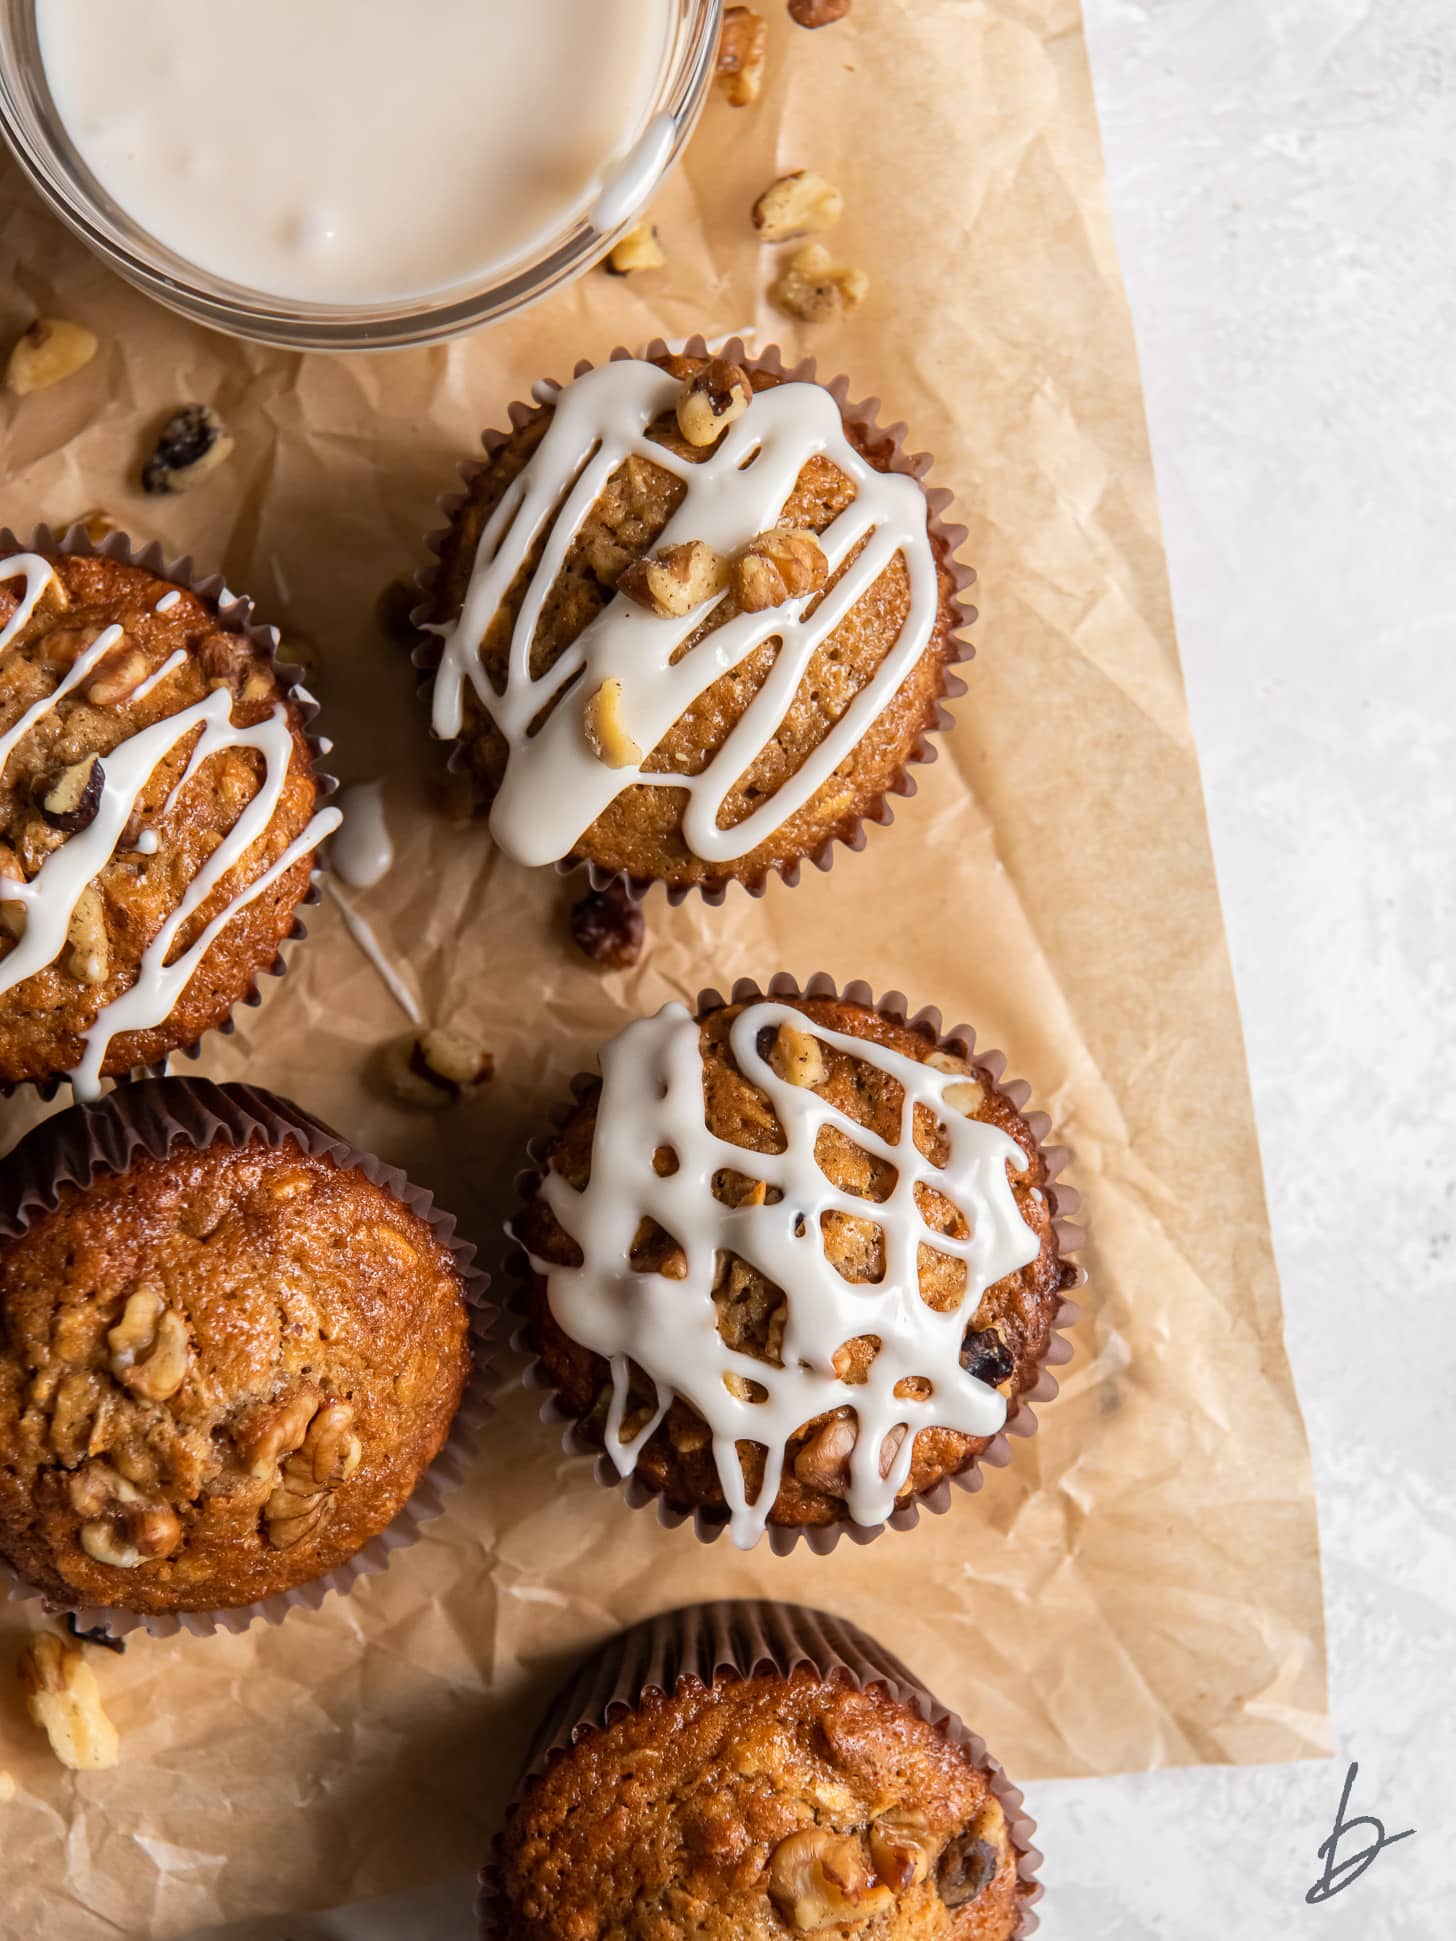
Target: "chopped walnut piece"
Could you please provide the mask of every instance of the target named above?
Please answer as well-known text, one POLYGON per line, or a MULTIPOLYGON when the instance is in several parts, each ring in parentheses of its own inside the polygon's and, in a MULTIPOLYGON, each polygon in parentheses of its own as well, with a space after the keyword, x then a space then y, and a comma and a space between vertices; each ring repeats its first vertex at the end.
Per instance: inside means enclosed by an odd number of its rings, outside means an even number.
POLYGON ((402 1103, 437 1108, 448 1107, 483 1087, 494 1075, 494 1056, 476 1041, 438 1027, 406 1034, 386 1048, 383 1067, 391 1088, 402 1103))
POLYGON ((291 1454, 301 1446, 309 1425, 318 1411, 322 1400, 319 1390, 309 1382, 305 1384, 270 1408, 251 1416, 245 1433, 236 1438, 240 1456, 253 1478, 263 1480, 272 1476, 284 1457, 291 1454))
POLYGON ((627 730, 622 713, 623 685, 619 678, 607 678, 588 698, 583 713, 585 733, 595 755, 608 767, 622 769, 634 766, 642 760, 643 750, 627 730))
POLYGON ((902 1809, 879 1815, 869 1830, 870 1856, 878 1877, 897 1893, 903 1893, 926 1878, 929 1871, 930 1853, 935 1843, 924 1815, 902 1809))
POLYGON ((123 1507, 111 1518, 88 1521, 78 1530, 81 1548, 94 1560, 110 1567, 129 1570, 137 1568, 145 1562, 170 1555, 181 1541, 181 1525, 174 1511, 166 1505, 133 1504, 123 1507))
POLYGON ((150 494, 185 492, 217 469, 231 456, 235 442, 212 407, 196 404, 181 408, 164 424, 156 445, 141 472, 142 489, 150 494))
POLYGON ((887 1885, 877 1882, 857 1837, 837 1834, 830 1828, 810 1827, 789 1836, 776 1847, 770 1861, 769 1895, 781 1914, 797 1932, 810 1932, 865 1921, 894 1903, 894 1893, 887 1885))
POLYGON ((676 402, 675 413, 681 434, 693 446, 703 448, 713 445, 724 430, 748 410, 753 394, 749 378, 740 366, 715 357, 698 369, 686 382, 676 402))
POLYGON ((767 1057, 770 1066, 781 1079, 796 1086, 811 1088, 823 1083, 827 1075, 827 1065, 819 1041, 812 1034, 787 1023, 781 1023, 767 1057))
POLYGON ((119 1750, 116 1730, 104 1711, 95 1675, 79 1647, 65 1642, 49 1633, 38 1633, 20 1654, 17 1671, 31 1719, 44 1730, 59 1761, 70 1769, 86 1771, 106 1769, 117 1765, 119 1750))
POLYGON ((804 28, 817 29, 839 21, 849 13, 853 0, 788 0, 788 11, 795 23, 804 28))
POLYGON ((732 588, 740 609, 749 612, 765 611, 820 591, 828 581, 828 561, 816 533, 805 529, 776 529, 756 536, 732 567, 732 588))
POLYGON ((104 656, 98 669, 91 677, 83 690, 85 699, 94 706, 103 708, 117 706, 127 700, 137 686, 146 678, 149 664, 144 653, 139 648, 129 647, 119 654, 104 656))
POLYGON ((720 89, 731 106, 740 107, 751 105, 759 96, 766 64, 767 42, 767 24, 763 16, 753 8, 745 5, 731 5, 726 8, 717 58, 716 73, 720 89))
POLYGON ((277 1549, 290 1549, 316 1533, 328 1518, 334 1490, 356 1472, 362 1459, 362 1444, 352 1428, 353 1405, 336 1401, 320 1409, 310 1424, 301 1447, 283 1463, 278 1482, 263 1509, 268 1540, 277 1549))
POLYGON ((66 969, 77 981, 94 986, 106 984, 110 974, 110 946, 105 924, 103 899, 97 885, 92 881, 82 890, 73 909, 68 926, 69 949, 66 959, 66 969))
POLYGON ((797 251, 782 272, 770 292, 777 303, 790 314, 809 323, 843 320, 859 308, 869 291, 869 278, 859 269, 835 265, 827 249, 814 242, 797 251))
POLYGON ((842 194, 832 182, 814 170, 797 170, 777 178, 755 201, 751 212, 752 224, 765 242, 775 243, 830 229, 842 216, 844 203, 842 194))
POLYGON ((726 588, 729 577, 728 564, 704 541, 691 541, 668 547, 655 557, 637 560, 619 577, 618 591, 660 617, 683 617, 726 588))
POLYGON ((622 237, 607 255, 605 266, 609 274, 623 276, 639 271, 661 268, 667 259, 655 225, 644 220, 622 237))
POLYGON ((139 1287, 128 1297, 119 1323, 109 1331, 110 1369, 115 1378, 133 1392, 150 1401, 168 1400, 181 1386, 187 1367, 189 1353, 187 1327, 182 1315, 167 1306, 161 1292, 150 1286, 139 1287))
POLYGON ((645 919, 641 905, 619 881, 600 891, 590 891, 571 906, 570 922, 573 941, 586 957, 608 969, 630 969, 640 960, 645 940, 645 919))
POLYGON ((42 815, 51 826, 65 833, 76 833, 90 825, 99 809, 105 784, 105 770, 98 755, 90 754, 78 761, 46 777, 37 785, 35 794, 42 815))
POLYGON ((799 1450, 794 1460, 794 1475, 802 1485, 836 1496, 843 1496, 849 1484, 850 1459, 857 1442, 857 1427, 853 1418, 846 1416, 828 1422, 799 1450))
POLYGON ((63 319, 37 318, 13 345, 6 367, 5 382, 15 395, 23 397, 64 380, 89 364, 98 349, 98 337, 88 328, 63 319))
POLYGON ((927 1056, 925 1063, 935 1070, 954 1075, 963 1075, 964 1081, 946 1088, 944 1095, 945 1101, 951 1108, 967 1117, 973 1117, 984 1104, 986 1095, 983 1085, 971 1074, 966 1071, 965 1061, 943 1052, 935 1051, 927 1056))

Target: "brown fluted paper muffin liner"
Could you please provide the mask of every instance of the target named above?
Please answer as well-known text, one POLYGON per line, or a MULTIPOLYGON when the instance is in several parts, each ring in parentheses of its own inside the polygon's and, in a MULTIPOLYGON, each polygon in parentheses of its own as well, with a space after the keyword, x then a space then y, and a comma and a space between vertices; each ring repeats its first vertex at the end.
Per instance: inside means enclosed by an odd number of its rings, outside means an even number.
MULTIPOLYGON (((944 1733, 986 1776, 1004 1811, 1021 1881, 1022 1912, 1013 1941, 1030 1936, 1040 1924, 1032 1905, 1044 1892, 1035 1875, 1043 1857, 1032 1843, 1036 1823, 1023 1810, 1023 1797, 979 1738, 880 1643, 849 1621, 808 1607, 769 1600, 720 1600, 692 1606, 645 1620, 604 1643, 562 1688, 538 1730, 504 1817, 508 1824, 531 1783, 580 1737, 637 1708, 643 1696, 673 1693, 684 1678, 694 1677, 710 1687, 720 1676, 741 1680, 762 1670, 788 1676, 805 1665, 823 1679, 842 1677, 860 1689, 876 1684, 944 1733)), ((503 1827, 481 1876, 478 1911, 481 1941, 509 1941, 509 1915, 502 1889, 503 1827)))
MULTIPOLYGON (((338 779, 317 765, 333 749, 331 740, 312 731, 319 713, 319 704, 305 685, 305 669, 281 657, 279 629, 255 619, 252 597, 232 594, 222 574, 198 575, 191 555, 169 560, 157 540, 140 547, 125 533, 117 530, 94 543, 82 521, 61 532, 41 523, 23 540, 10 527, 0 528, 0 557, 22 551, 84 557, 101 556, 140 568, 181 587, 214 606, 220 626, 245 638, 269 663, 285 697, 292 698, 299 710, 313 762, 319 806, 339 789, 338 779)), ((323 843, 314 852, 312 877, 299 907, 315 906, 320 899, 317 879, 327 866, 323 843)), ((53 1099, 66 1079, 64 1073, 45 1080, 23 1082, 43 1099, 53 1099)), ((282 945, 263 975, 281 978, 288 968, 282 945)), ((208 1033, 168 1055, 196 1059, 208 1033)), ((303 941, 309 932, 297 915, 283 945, 303 941)), ((238 1003, 252 1008, 263 1000, 257 983, 238 1003)), ((232 1012, 212 1029, 230 1036, 237 1027, 232 1012)), ((23 1087, 19 1085, 0 1085, 0 1096, 12 1096, 23 1087)), ((155 1075, 166 1069, 165 1063, 137 1070, 155 1075)))
MULTIPOLYGON (((737 336, 711 348, 700 334, 675 347, 657 337, 640 354, 648 360, 670 354, 703 357, 715 354, 751 372, 764 372, 787 382, 821 382, 877 458, 888 458, 888 469, 914 477, 925 490, 930 535, 944 546, 944 563, 953 579, 952 605, 957 620, 951 636, 955 659, 941 667, 934 715, 893 783, 846 834, 830 836, 806 859, 823 872, 831 868, 837 849, 863 850, 869 824, 889 825, 895 817, 890 797, 915 795, 917 785, 910 768, 937 760, 934 737, 953 725, 946 703, 965 694, 966 684, 951 668, 974 658, 975 649, 960 631, 974 622, 978 614, 966 596, 976 577, 975 569, 956 556, 968 537, 967 529, 946 519, 953 497, 948 489, 923 484, 935 461, 932 454, 907 451, 908 426, 901 422, 881 427, 879 398, 850 401, 850 380, 845 374, 824 382, 817 377, 817 360, 809 357, 789 366, 777 344, 752 357, 737 336)), ((515 402, 508 408, 508 430, 483 433, 486 460, 466 460, 458 469, 467 491, 444 496, 436 505, 448 524, 424 536, 431 562, 414 576, 423 598, 409 618, 421 628, 435 617, 432 602, 438 574, 438 559, 455 513, 464 505, 469 488, 504 442, 548 407, 540 404, 515 402)), ((617 884, 639 902, 659 879, 609 871, 586 858, 557 862, 557 873, 567 877, 584 870, 593 891, 617 884)), ((753 896, 762 896, 772 875, 793 886, 800 878, 803 857, 765 867, 755 880, 732 878, 753 896)), ((722 904, 730 885, 726 882, 710 885, 665 885, 669 903, 676 906, 695 893, 710 905, 722 904)), ((428 634, 413 655, 416 666, 432 676, 441 656, 438 643, 428 634)), ((453 744, 446 764, 453 773, 463 771, 463 743, 453 744)), ((636 357, 638 353, 620 345, 610 353, 610 362, 636 357)), ((578 361, 573 380, 595 368, 591 360, 578 361)), ((420 691, 427 705, 433 682, 427 680, 420 691)))
POLYGON ((399 1169, 358 1147, 293 1102, 251 1085, 177 1077, 140 1079, 117 1088, 97 1105, 75 1105, 36 1126, 0 1164, 0 1238, 21 1235, 36 1217, 56 1208, 64 1184, 85 1188, 99 1175, 123 1172, 138 1153, 164 1159, 177 1146, 204 1150, 221 1141, 237 1149, 256 1142, 278 1150, 291 1143, 344 1169, 357 1170, 429 1224, 454 1258, 468 1307, 472 1369, 446 1442, 390 1524, 351 1558, 315 1580, 250 1604, 204 1613, 148 1614, 68 1604, 27 1583, 0 1559, 0 1575, 10 1599, 42 1599, 48 1612, 73 1611, 78 1625, 121 1636, 140 1628, 155 1636, 242 1631, 257 1620, 276 1625, 296 1605, 317 1610, 331 1591, 347 1592, 360 1578, 384 1571, 393 1552, 417 1542, 424 1524, 442 1512, 446 1494, 460 1483, 474 1455, 489 1406, 488 1368, 493 1317, 486 1296, 490 1278, 475 1265, 476 1248, 456 1235, 456 1220, 399 1169))
MULTIPOLYGON (((1010 1437, 1032 1437, 1040 1424, 1031 1404, 1050 1401, 1059 1391, 1052 1369, 1070 1360, 1075 1349, 1060 1331, 1075 1324, 1081 1310, 1066 1294, 1086 1283, 1086 1268, 1068 1257, 1085 1244, 1085 1229, 1067 1216, 1081 1213, 1081 1195, 1070 1187, 1054 1185, 1072 1159, 1068 1148, 1044 1143, 1052 1124, 1046 1113, 1024 1111, 1032 1089, 1026 1081, 1004 1081, 1007 1058, 1000 1051, 975 1052, 975 1031, 963 1024, 945 1032, 939 1010, 931 1005, 911 1013, 906 997, 894 990, 877 999, 868 983, 856 980, 840 988, 828 974, 819 971, 802 986, 790 973, 778 973, 763 987, 750 977, 737 980, 726 1000, 715 988, 699 992, 696 1009, 706 1012, 765 997, 809 997, 838 999, 874 1010, 893 1021, 932 1034, 939 1049, 975 1057, 997 1088, 1023 1116, 1043 1158, 1059 1256, 1067 1275, 1035 1386, 1013 1399, 1003 1428, 967 1468, 894 1511, 885 1523, 867 1526, 846 1519, 827 1526, 800 1527, 768 1526, 767 1539, 773 1554, 785 1555, 802 1540, 815 1554, 829 1553, 843 1538, 864 1545, 887 1529, 906 1530, 916 1527, 922 1509, 939 1516, 951 1506, 951 1485, 970 1493, 983 1486, 982 1466, 1005 1467, 1011 1459, 1010 1437)), ((638 1472, 625 1479, 560 1402, 547 1370, 533 1353, 529 1337, 528 1300, 534 1270, 519 1244, 509 1259, 510 1282, 503 1305, 516 1324, 509 1345, 526 1359, 518 1381, 543 1392, 540 1420, 561 1427, 564 1453, 594 1457, 596 1482, 622 1492, 630 1508, 655 1506, 662 1526, 674 1529, 691 1518, 698 1539, 711 1544, 723 1535, 728 1523, 701 1508, 690 1513, 675 1509, 638 1472)), ((528 1164, 515 1181, 520 1205, 532 1197, 546 1171, 549 1135, 539 1135, 527 1147, 528 1164)), ((572 1099, 555 1114, 558 1130, 595 1078, 583 1073, 572 1081, 572 1099)), ((514 1221, 506 1233, 515 1242, 514 1221)))

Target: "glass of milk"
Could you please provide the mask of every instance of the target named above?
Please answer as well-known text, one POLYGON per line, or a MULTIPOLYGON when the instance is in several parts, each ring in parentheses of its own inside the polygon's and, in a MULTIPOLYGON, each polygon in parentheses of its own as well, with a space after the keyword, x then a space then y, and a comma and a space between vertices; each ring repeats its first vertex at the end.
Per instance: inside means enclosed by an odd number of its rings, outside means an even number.
POLYGON ((589 268, 640 215, 689 136, 712 79, 724 0, 247 0, 0 0, 0 126, 43 198, 118 272, 176 311, 241 336, 301 348, 379 348, 444 339, 522 309, 589 268))

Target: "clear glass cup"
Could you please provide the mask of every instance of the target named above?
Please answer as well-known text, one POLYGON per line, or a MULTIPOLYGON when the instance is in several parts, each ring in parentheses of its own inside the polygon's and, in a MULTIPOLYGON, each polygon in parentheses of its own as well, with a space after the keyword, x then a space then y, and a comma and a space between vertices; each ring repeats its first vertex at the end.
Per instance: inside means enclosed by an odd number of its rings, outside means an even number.
POLYGON ((73 148, 49 93, 36 33, 35 0, 0 0, 0 129, 43 199, 108 265, 163 304, 197 321, 241 337, 297 349, 371 349, 421 344, 448 338, 520 311, 579 275, 597 261, 636 220, 689 138, 712 81, 724 0, 677 0, 674 34, 646 128, 623 171, 607 183, 590 214, 575 219, 531 257, 448 289, 387 304, 301 303, 235 284, 181 258, 132 220, 92 175, 73 148))

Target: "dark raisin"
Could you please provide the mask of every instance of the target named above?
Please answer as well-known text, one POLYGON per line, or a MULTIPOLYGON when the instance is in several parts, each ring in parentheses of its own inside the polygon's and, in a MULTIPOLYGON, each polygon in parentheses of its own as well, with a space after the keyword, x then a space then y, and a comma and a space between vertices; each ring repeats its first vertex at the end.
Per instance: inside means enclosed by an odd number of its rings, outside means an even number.
POLYGON ((1012 1375, 1015 1369, 1015 1358, 995 1330, 968 1330, 964 1337, 960 1358, 962 1367, 975 1379, 995 1388, 1012 1375))
POLYGON ((604 891, 591 891, 571 906, 570 924, 573 941, 586 957, 608 969, 626 969, 638 964, 645 942, 645 920, 641 906, 620 883, 613 882, 604 891))
POLYGON ((957 1909, 975 1901, 995 1877, 999 1863, 998 1853, 988 1842, 968 1832, 952 1840, 942 1853, 937 1870, 937 1886, 940 1897, 948 1909, 957 1909))
POLYGON ((78 1641, 107 1649, 119 1654, 124 1653, 126 1646, 124 1638, 112 1634, 103 1627, 83 1628, 78 1625, 75 1614, 70 1612, 67 1617, 67 1626, 71 1636, 78 1641))

